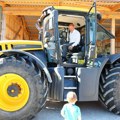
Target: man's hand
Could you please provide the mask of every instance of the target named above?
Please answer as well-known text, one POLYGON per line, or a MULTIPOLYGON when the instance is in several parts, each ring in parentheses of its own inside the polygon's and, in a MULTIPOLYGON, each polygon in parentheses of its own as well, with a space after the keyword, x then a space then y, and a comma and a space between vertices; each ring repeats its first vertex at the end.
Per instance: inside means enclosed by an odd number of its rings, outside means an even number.
POLYGON ((73 49, 73 46, 69 46, 68 49, 71 50, 73 49))

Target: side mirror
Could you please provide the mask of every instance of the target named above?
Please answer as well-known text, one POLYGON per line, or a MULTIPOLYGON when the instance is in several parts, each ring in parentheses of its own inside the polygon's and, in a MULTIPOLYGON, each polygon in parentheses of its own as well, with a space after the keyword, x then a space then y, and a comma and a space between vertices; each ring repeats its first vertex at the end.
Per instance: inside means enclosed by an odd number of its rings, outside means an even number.
POLYGON ((102 20, 102 15, 101 14, 97 14, 97 18, 99 21, 102 20))
POLYGON ((44 36, 46 38, 50 38, 50 33, 47 31, 45 31, 44 36))

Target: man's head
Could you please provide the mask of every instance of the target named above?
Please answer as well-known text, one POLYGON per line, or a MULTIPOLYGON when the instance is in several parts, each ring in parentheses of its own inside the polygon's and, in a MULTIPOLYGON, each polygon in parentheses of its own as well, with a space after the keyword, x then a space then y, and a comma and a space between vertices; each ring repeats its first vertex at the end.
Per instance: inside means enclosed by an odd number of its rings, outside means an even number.
POLYGON ((67 95, 67 101, 70 103, 76 103, 77 99, 77 97, 76 93, 71 91, 72 92, 68 92, 67 95))
POLYGON ((70 23, 68 27, 71 33, 72 31, 73 33, 73 31, 75 28, 74 24, 72 23, 70 23))

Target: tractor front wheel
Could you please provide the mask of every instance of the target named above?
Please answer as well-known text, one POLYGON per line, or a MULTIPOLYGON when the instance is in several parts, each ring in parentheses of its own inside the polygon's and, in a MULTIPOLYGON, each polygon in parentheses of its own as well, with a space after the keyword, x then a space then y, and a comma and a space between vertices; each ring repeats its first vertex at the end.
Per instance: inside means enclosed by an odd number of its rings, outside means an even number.
POLYGON ((46 101, 48 86, 47 80, 44 73, 34 64, 27 58, 21 57, 12 57, 1 58, 0 61, 0 120, 31 120, 41 109, 46 101))

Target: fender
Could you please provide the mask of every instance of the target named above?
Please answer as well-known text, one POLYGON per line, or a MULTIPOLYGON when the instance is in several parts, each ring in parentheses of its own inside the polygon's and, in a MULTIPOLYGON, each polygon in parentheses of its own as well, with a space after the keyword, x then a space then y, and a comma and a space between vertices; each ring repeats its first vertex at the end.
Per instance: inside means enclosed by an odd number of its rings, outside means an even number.
POLYGON ((113 54, 115 55, 111 55, 99 58, 96 58, 94 62, 94 66, 96 66, 96 64, 99 68, 98 78, 100 78, 100 75, 106 64, 112 64, 118 60, 120 60, 120 54, 113 54))
POLYGON ((112 64, 118 60, 120 59, 120 54, 116 54, 108 56, 110 64, 112 64))
POLYGON ((32 54, 28 52, 17 50, 7 50, 3 51, 0 51, 0 58, 3 54, 9 56, 15 54, 20 55, 18 54, 23 55, 30 57, 33 61, 35 61, 40 68, 43 69, 48 79, 48 82, 51 83, 52 83, 52 80, 49 72, 47 68, 42 61, 32 54))
POLYGON ((100 72, 101 72, 106 64, 112 64, 118 60, 120 60, 120 54, 113 54, 115 55, 111 55, 104 57, 100 58, 96 58, 95 60, 95 64, 96 62, 100 68, 100 72))

